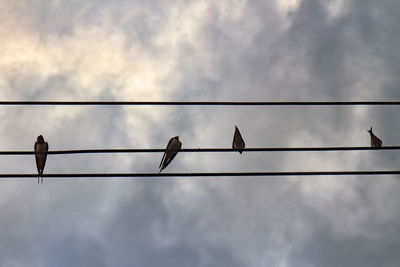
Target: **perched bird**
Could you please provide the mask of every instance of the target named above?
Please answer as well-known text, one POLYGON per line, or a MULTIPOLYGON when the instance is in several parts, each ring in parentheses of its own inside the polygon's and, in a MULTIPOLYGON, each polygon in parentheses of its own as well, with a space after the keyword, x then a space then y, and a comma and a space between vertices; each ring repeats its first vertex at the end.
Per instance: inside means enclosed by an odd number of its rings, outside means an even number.
POLYGON ((48 148, 48 143, 44 141, 44 139, 42 135, 37 136, 37 140, 34 145, 35 156, 36 164, 38 172, 38 184, 39 182, 39 178, 41 177, 41 183, 43 183, 43 178, 42 176, 45 165, 46 160, 47 156, 48 148))
POLYGON ((177 154, 180 149, 182 145, 182 144, 179 140, 179 136, 175 136, 170 139, 167 145, 166 150, 163 156, 159 166, 160 170, 160 172, 165 168, 167 167, 177 154))
POLYGON ((242 152, 245 147, 245 143, 243 139, 237 126, 235 124, 235 130, 233 140, 232 147, 233 149, 238 151, 241 155, 242 153, 242 152))
POLYGON ((376 136, 374 135, 372 131, 372 127, 371 126, 370 130, 366 130, 369 132, 371 138, 371 142, 370 140, 371 147, 381 147, 382 145, 382 140, 381 140, 376 136))

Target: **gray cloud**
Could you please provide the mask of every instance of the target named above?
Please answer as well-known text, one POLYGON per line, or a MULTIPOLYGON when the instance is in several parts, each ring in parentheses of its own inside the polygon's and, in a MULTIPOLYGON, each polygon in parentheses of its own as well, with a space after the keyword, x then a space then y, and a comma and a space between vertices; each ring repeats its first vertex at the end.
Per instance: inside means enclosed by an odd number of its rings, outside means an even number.
MULTIPOLYGON (((0 60, 0 95, 2 99, 65 100, 356 100, 398 100, 398 72, 397 33, 399 3, 395 1, 349 1, 333 16, 330 7, 338 1, 304 0, 286 14, 278 10, 272 1, 196 2, 159 2, 99 1, 86 3, 55 1, 1 3, 3 19, 9 29, 0 29, 4 39, 0 60)), ((0 237, 0 264, 6 266, 156 266, 382 266, 395 266, 398 261, 399 181, 396 177, 336 177, 248 178, 139 179, 45 179, 45 185, 38 186, 34 180, 3 180, 0 190, 0 237)), ((239 127, 248 147, 267 146, 361 146, 370 144, 367 129, 372 125, 386 145, 397 145, 397 107, 263 107, 259 108, 201 107, 4 107, 0 110, 2 150, 30 150, 38 134, 43 134, 52 149, 107 148, 164 148, 171 136, 179 135, 184 147, 230 147, 235 123, 239 127)), ((179 153, 166 171, 242 171, 396 169, 399 157, 396 152, 369 151, 363 152, 210 154, 206 153, 179 153)), ((45 172, 156 172, 161 154, 49 156, 45 172)), ((34 160, 31 156, 1 157, 2 172, 31 173, 35 171, 34 160)))

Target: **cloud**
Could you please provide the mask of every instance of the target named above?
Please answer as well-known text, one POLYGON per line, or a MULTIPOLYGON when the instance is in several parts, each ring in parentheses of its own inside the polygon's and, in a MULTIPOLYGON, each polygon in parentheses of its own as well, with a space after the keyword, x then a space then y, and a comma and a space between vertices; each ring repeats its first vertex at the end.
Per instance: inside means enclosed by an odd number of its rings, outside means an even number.
MULTIPOLYGON (((104 1, 89 2, 41 1, 0 2, 2 20, 0 52, 0 95, 2 99, 41 100, 316 100, 331 101, 397 99, 398 69, 396 39, 398 2, 389 0, 378 3, 303 0, 299 1, 191 1, 158 2, 104 1)), ((395 249, 398 245, 398 179, 394 177, 334 177, 218 178, 176 179, 47 179, 40 187, 32 180, 3 180, 0 190, 1 230, 1 265, 32 266, 72 265, 83 266, 152 266, 162 264, 166 266, 332 266, 377 265, 394 266, 398 259, 395 249)), ((184 147, 230 147, 235 124, 239 127, 248 147, 325 146, 365 146, 370 143, 366 129, 372 126, 385 145, 397 145, 396 107, 193 107, 1 107, 1 150, 31 150, 37 134, 43 134, 52 149, 109 148, 164 148, 171 136, 179 135, 184 147)), ((179 153, 166 172, 349 170, 395 169, 399 159, 395 152, 379 151, 285 153, 179 153)), ((44 172, 156 172, 162 154, 50 155, 44 172)), ((35 171, 33 156, 1 157, 0 165, 4 173, 31 173, 35 171)))

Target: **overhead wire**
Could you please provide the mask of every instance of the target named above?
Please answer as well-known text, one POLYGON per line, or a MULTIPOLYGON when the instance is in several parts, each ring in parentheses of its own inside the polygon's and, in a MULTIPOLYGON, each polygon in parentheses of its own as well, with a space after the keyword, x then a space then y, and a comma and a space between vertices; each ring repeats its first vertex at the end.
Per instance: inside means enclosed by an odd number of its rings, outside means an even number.
POLYGON ((0 101, 0 106, 18 106, 22 105, 37 106, 47 106, 51 105, 68 106, 105 106, 109 105, 114 106, 188 106, 192 105, 201 106, 349 106, 354 105, 358 106, 375 105, 400 105, 400 101, 0 101))
MULTIPOLYGON (((400 105, 400 101, 0 101, 0 106, 50 106, 54 105, 61 106, 194 106, 192 105, 201 106, 355 106, 395 106, 400 105)), ((222 176, 228 177, 245 176, 306 176, 347 175, 393 175, 400 174, 400 171, 312 171, 306 172, 229 172, 223 173, 219 172, 203 173, 81 173, 59 174, 43 174, 42 177, 55 178, 79 177, 83 178, 140 177, 199 177, 222 176)), ((386 146, 377 148, 367 147, 277 147, 266 147, 246 148, 242 150, 245 152, 258 152, 323 151, 357 151, 380 150, 399 150, 400 146, 386 146)), ((61 150, 49 151, 46 153, 55 155, 66 154, 103 153, 150 153, 165 152, 169 150, 165 149, 77 149, 75 150, 61 150)), ((183 148, 178 152, 237 152, 237 150, 229 148, 183 148)), ((36 178, 38 174, 0 174, 0 178, 36 178)), ((35 151, 0 151, 0 155, 26 155, 35 154, 35 151)))
MULTIPOLYGON (((242 152, 298 152, 303 151, 307 152, 320 151, 360 151, 383 150, 400 150, 400 146, 386 146, 382 147, 264 147, 244 148, 242 152)), ((87 149, 65 150, 60 150, 48 151, 47 154, 53 154, 57 155, 68 154, 76 154, 99 153, 156 153, 169 151, 166 149, 144 149, 138 148, 140 149, 87 149)), ((183 148, 179 150, 179 153, 184 152, 204 152, 208 153, 223 152, 232 152, 237 153, 237 149, 227 148, 183 148)), ((0 155, 32 155, 36 153, 33 151, 0 151, 0 155)))
MULTIPOLYGON (((377 171, 376 169, 371 171, 315 171, 293 172, 207 172, 185 173, 148 173, 150 172, 142 173, 53 173, 40 175, 41 177, 48 178, 132 178, 161 177, 237 177, 247 177, 280 176, 333 176, 378 175, 396 175, 400 174, 400 170, 394 170, 390 171, 386 170, 377 171)), ((0 174, 0 178, 37 178, 39 174, 0 174)))

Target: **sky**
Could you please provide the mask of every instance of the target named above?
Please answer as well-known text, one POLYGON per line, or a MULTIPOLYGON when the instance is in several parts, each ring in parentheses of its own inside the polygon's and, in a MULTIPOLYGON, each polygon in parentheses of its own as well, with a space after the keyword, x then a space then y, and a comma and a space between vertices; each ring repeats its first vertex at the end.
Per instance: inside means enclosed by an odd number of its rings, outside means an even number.
MULTIPOLYGON (((337 101, 400 100, 400 2, 396 0, 247 0, 140 1, 116 0, 26 0, 14 1, 0 0, 0 100, 33 100, 186 101, 337 101)), ((242 177, 107 179, 44 179, 44 185, 38 185, 35 179, 2 179, 0 189, 0 266, 286 266, 306 267, 331 266, 397 266, 400 261, 400 181, 398 176, 306 176, 302 177, 242 177)), ((400 112, 396 106, 218 107, 92 106, 2 106, 0 110, 0 150, 31 150, 38 135, 42 134, 52 150, 108 148, 164 148, 171 137, 179 135, 183 148, 214 147, 231 148, 235 124, 239 127, 247 147, 369 146, 370 139, 366 130, 371 126, 384 145, 399 145, 400 112)), ((333 152, 179 153, 164 172, 320 171, 398 170, 400 155, 395 151, 343 151, 333 152)), ((162 153, 142 154, 100 154, 48 155, 44 173, 157 172, 162 153)), ((33 155, 4 156, 0 158, 1 173, 37 173, 33 155)))

